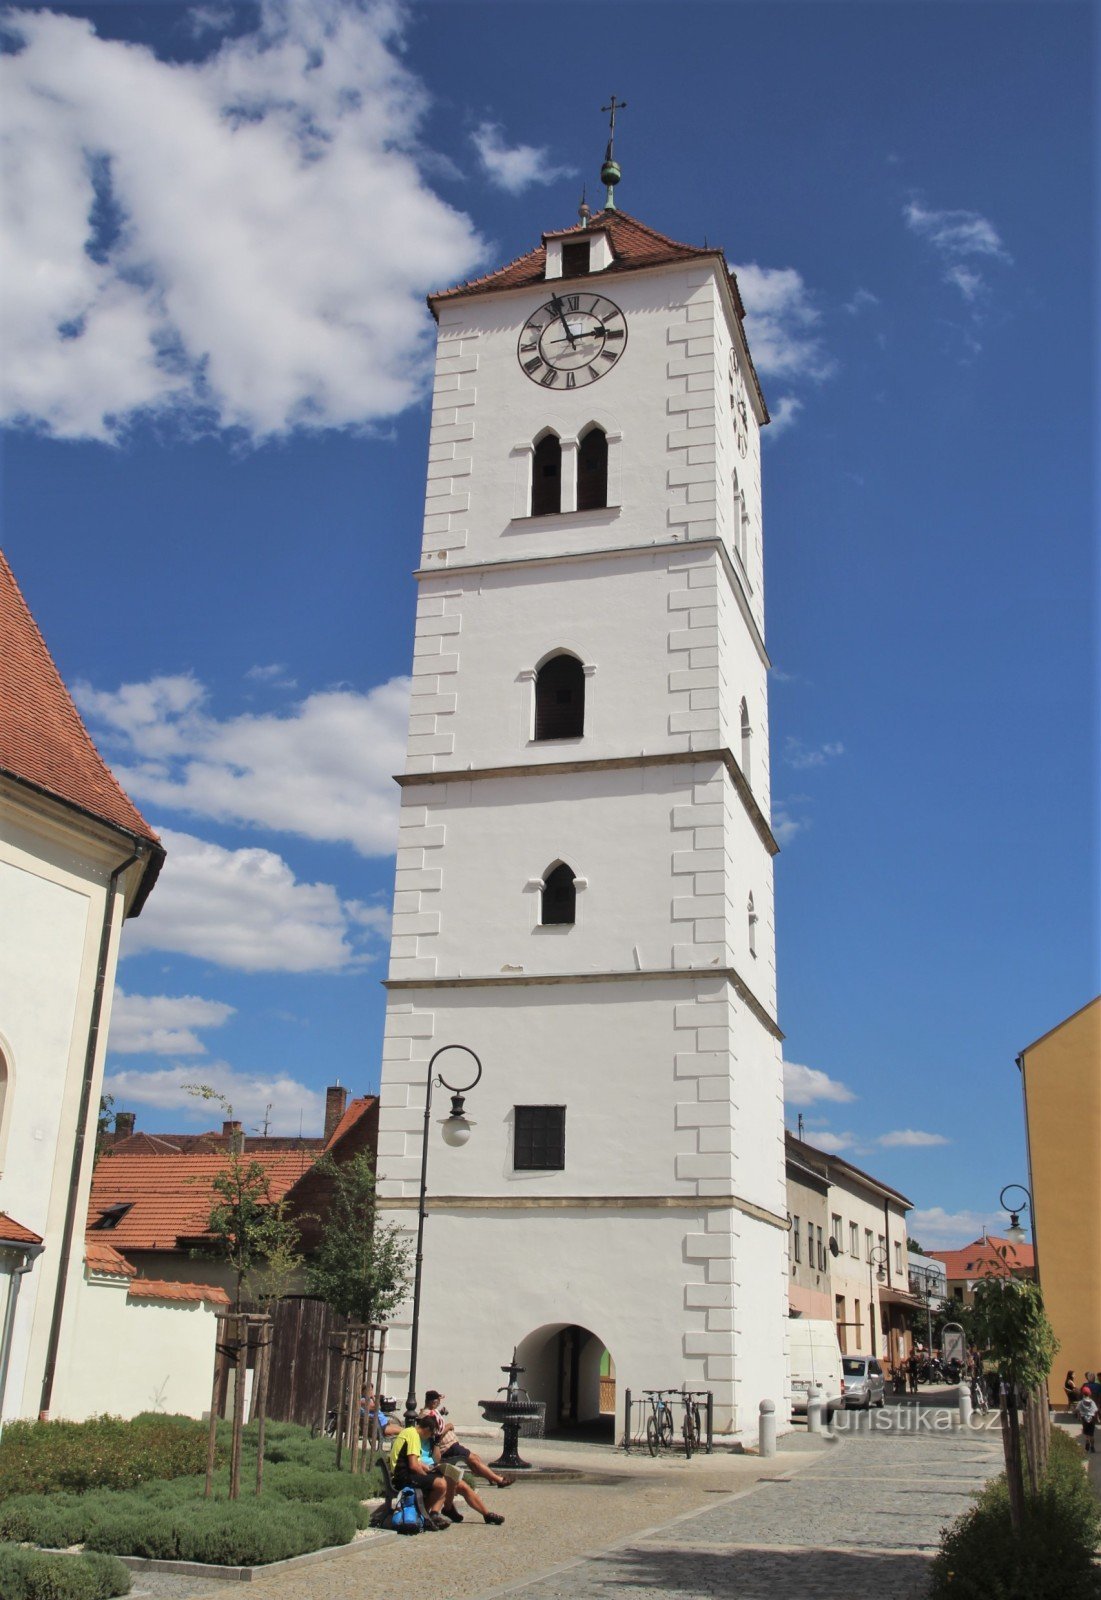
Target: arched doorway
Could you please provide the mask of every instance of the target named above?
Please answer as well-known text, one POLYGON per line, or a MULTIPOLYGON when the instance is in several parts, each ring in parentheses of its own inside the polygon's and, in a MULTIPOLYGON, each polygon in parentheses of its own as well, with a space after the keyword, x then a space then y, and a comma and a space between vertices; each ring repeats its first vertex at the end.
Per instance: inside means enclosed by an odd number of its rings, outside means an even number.
POLYGON ((616 1388, 614 1359, 601 1338, 590 1330, 576 1324, 556 1323, 545 1325, 526 1336, 517 1347, 517 1360, 526 1369, 521 1381, 531 1397, 546 1404, 546 1430, 548 1434, 567 1432, 614 1436, 616 1388))

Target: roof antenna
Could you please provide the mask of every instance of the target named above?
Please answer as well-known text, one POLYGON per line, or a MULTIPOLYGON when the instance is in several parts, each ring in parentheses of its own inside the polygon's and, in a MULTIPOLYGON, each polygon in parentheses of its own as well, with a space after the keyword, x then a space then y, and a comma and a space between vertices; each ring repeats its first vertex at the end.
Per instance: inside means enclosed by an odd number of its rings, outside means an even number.
POLYGON ((804 1119, 802 1113, 799 1113, 797 1119, 797 1136, 801 1143, 804 1139, 804 1119))
POLYGON ((578 212, 579 223, 582 228, 587 228, 591 217, 591 210, 587 203, 587 191, 584 186, 578 212))
POLYGON ((601 171, 601 180, 606 186, 605 210, 615 210, 614 188, 621 180, 621 170, 614 157, 614 140, 616 116, 618 110, 626 109, 627 103, 619 100, 613 93, 609 105, 602 107, 602 111, 610 114, 609 130, 610 134, 601 171))

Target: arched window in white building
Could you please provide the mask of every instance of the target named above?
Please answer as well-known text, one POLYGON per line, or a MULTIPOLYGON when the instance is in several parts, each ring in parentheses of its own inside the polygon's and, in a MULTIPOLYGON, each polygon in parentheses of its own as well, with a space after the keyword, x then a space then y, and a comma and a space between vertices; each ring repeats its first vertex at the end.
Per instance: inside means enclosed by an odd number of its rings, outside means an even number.
POLYGON ((751 779, 751 741, 752 733, 746 699, 742 698, 740 709, 740 762, 742 773, 748 783, 751 779))
POLYGON ((541 908, 541 924, 546 925, 573 925, 576 920, 576 888, 574 871, 569 865, 560 862, 545 874, 541 908))
POLYGON ((5 1159, 9 1125, 11 1118, 11 1076, 8 1063, 2 1050, 0 1052, 0 1171, 4 1170, 6 1163, 5 1159))
POLYGON ((533 457, 532 472, 531 516, 555 514, 561 511, 562 493, 562 449, 559 437, 553 431, 549 431, 536 441, 533 457))
POLYGON ((581 435, 577 459, 577 510, 582 511, 604 508, 608 503, 608 442, 606 433, 598 425, 594 425, 581 435))
POLYGON ((747 905, 747 921, 749 953, 756 958, 756 930, 757 916, 755 912, 753 894, 749 893, 747 905))
POLYGON ((551 656, 539 669, 535 681, 535 716, 534 737, 537 741, 582 737, 584 730, 585 698, 585 677, 582 663, 573 655, 562 653, 551 656))
POLYGON ((744 495, 740 487, 737 470, 732 475, 731 511, 732 515, 732 536, 734 549, 744 569, 747 563, 747 519, 744 495))

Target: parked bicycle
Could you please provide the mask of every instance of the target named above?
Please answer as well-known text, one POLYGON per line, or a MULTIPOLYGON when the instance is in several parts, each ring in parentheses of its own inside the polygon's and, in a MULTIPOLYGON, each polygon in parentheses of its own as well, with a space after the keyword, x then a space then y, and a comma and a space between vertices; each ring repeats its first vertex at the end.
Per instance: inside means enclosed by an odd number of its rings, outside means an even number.
POLYGON ((674 1405, 679 1401, 684 1409, 679 1431, 687 1459, 691 1459, 693 1452, 700 1449, 703 1441, 702 1417, 699 1403, 700 1395, 706 1393, 675 1389, 643 1390, 645 1402, 649 1404, 650 1413, 646 1421, 646 1443, 651 1456, 656 1456, 660 1450, 672 1448, 678 1431, 674 1405))

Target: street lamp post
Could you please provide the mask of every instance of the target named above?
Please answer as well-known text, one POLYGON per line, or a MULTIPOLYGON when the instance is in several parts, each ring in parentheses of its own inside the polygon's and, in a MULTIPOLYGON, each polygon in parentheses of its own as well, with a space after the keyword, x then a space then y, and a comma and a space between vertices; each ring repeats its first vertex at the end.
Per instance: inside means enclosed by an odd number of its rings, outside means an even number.
POLYGON ((1020 1224, 1020 1213, 1027 1210, 1032 1217, 1032 1197, 1029 1190, 1022 1185, 1010 1184, 1002 1189, 1000 1195, 1000 1206, 1010 1214, 1010 1226, 1006 1234, 1007 1240, 1017 1247, 1027 1241, 1027 1231, 1020 1224), (1026 1198, 1022 1202, 1011 1203, 1006 1201, 1006 1195, 1015 1189, 1026 1198))
POLYGON ((878 1309, 875 1292, 875 1282, 873 1278, 873 1267, 875 1271, 875 1280, 881 1283, 886 1280, 887 1250, 883 1245, 869 1246, 868 1256, 869 1274, 869 1290, 871 1314, 872 1356, 877 1358, 877 1331, 878 1309))
POLYGON ((448 1143, 460 1147, 469 1139, 471 1124, 464 1111, 465 1096, 476 1086, 482 1076, 482 1064, 474 1051, 463 1045, 445 1045, 436 1051, 428 1062, 427 1073, 415 1262, 408 1391, 405 1410, 405 1421, 407 1426, 412 1424, 417 1414, 417 1377, 424 1229, 426 1213, 427 1173, 432 1092, 435 1084, 447 1089, 452 1095, 451 1111, 444 1123, 443 1136, 448 1143), (441 1074, 433 1076, 435 1065, 439 1057, 449 1050, 458 1050, 471 1057, 477 1070, 470 1083, 461 1088, 450 1083, 441 1074))

